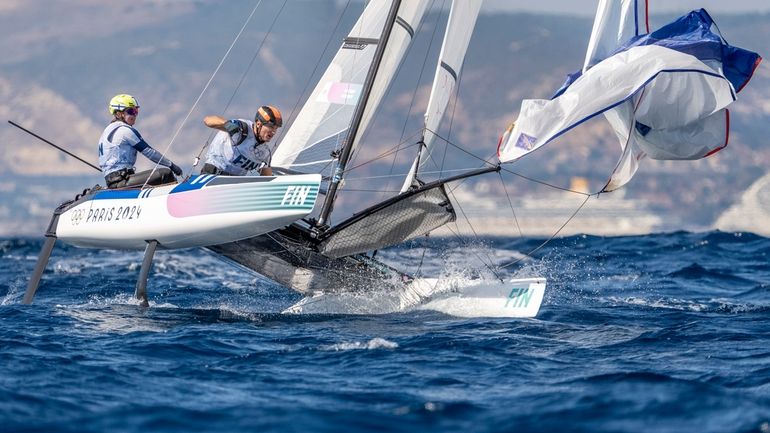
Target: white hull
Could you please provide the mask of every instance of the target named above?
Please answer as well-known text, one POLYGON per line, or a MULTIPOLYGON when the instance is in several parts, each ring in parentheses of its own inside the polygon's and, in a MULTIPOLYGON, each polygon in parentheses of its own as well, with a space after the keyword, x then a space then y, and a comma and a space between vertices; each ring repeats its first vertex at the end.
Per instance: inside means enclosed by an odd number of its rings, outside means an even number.
POLYGON ((307 297, 285 310, 284 313, 301 314, 384 314, 414 310, 431 310, 459 317, 491 317, 530 318, 536 316, 543 300, 546 284, 546 278, 511 279, 505 283, 473 280, 433 279, 416 279, 399 291, 368 291, 364 293, 318 293, 307 297))
POLYGON ((236 241, 268 232, 285 226, 309 214, 315 205, 321 179, 321 175, 300 175, 269 177, 245 177, 203 175, 195 176, 180 184, 154 188, 98 191, 70 207, 60 215, 56 229, 56 237, 78 247, 122 249, 144 249, 150 240, 158 240, 159 247, 168 249, 196 247, 236 241))

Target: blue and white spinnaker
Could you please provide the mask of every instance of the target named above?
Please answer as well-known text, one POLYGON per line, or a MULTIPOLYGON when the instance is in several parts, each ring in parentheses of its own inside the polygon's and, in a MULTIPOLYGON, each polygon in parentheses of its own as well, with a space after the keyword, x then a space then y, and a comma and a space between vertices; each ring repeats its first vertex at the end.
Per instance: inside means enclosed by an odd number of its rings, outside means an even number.
POLYGON ((761 60, 758 54, 729 45, 721 36, 710 31, 714 21, 704 9, 694 11, 651 33, 639 34, 647 28, 647 2, 631 0, 614 1, 600 0, 583 70, 572 75, 551 100, 523 100, 517 121, 503 134, 498 151, 500 162, 513 161, 537 149, 598 114, 604 114, 619 140, 623 153, 612 175, 602 191, 612 191, 626 184, 637 171, 640 160, 646 157, 662 160, 695 160, 712 154, 727 146, 729 135, 729 113, 726 107, 736 99, 736 95, 747 83, 761 60))

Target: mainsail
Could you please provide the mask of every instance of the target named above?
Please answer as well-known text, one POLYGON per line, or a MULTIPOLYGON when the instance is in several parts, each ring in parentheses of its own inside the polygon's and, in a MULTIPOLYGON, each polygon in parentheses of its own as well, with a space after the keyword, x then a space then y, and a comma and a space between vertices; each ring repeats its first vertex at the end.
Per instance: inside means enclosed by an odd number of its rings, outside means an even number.
MULTIPOLYGON (((353 151, 387 90, 414 34, 414 27, 422 20, 428 1, 394 2, 398 14, 388 22, 380 18, 388 12, 381 1, 371 2, 346 40, 364 30, 369 41, 365 47, 353 48, 368 50, 370 45, 378 44, 370 27, 365 27, 364 22, 374 22, 387 40, 382 48, 381 59, 374 50, 363 62, 351 55, 349 42, 345 42, 276 153, 273 164, 301 171, 314 170, 332 174, 328 196, 319 217, 319 225, 324 225, 316 237, 319 241, 319 251, 331 258, 370 251, 396 244, 427 233, 457 218, 442 183, 409 194, 389 198, 334 226, 325 227, 340 182, 345 173, 346 157, 353 151), (354 61, 371 65, 372 70, 364 78, 361 73, 362 65, 347 68, 360 72, 353 79, 364 84, 356 86, 362 90, 342 103, 331 101, 326 90, 330 86, 335 86, 340 65, 354 61), (322 119, 320 124, 306 125, 307 119, 314 117, 322 119), (317 114, 325 110, 334 114, 327 116, 317 114), (355 101, 358 105, 352 108, 347 104, 355 101), (298 140, 300 133, 305 138, 298 140)), ((482 2, 457 1, 452 5, 426 115, 425 144, 428 149, 433 140, 433 130, 437 129, 455 85, 480 7, 482 2)), ((412 172, 406 181, 411 184, 412 172)), ((419 154, 414 164, 416 169, 419 159, 419 154)), ((356 41, 361 41, 363 37, 356 36, 356 41)))
POLYGON ((729 134, 729 114, 726 107, 736 99, 736 94, 749 80, 761 57, 755 53, 728 45, 721 36, 710 31, 714 21, 704 9, 694 11, 652 33, 636 36, 619 43, 609 56, 602 59, 606 44, 630 32, 629 28, 638 29, 638 9, 628 6, 633 0, 624 0, 622 6, 615 2, 601 2, 586 59, 587 70, 573 74, 552 100, 526 100, 522 102, 519 118, 503 136, 498 151, 500 162, 513 161, 539 148, 596 115, 604 113, 619 140, 623 153, 613 173, 602 191, 611 191, 624 185, 632 178, 643 158, 692 160, 711 155, 726 146, 729 134), (620 7, 621 31, 613 32, 610 25, 597 25, 605 16, 614 16, 609 10, 620 7))
MULTIPOLYGON (((363 85, 372 62, 388 13, 390 2, 386 0, 371 0, 355 25, 343 42, 339 50, 273 155, 272 166, 288 168, 305 173, 330 173, 334 167, 335 156, 345 143, 354 112, 362 96, 363 85)), ((395 25, 390 37, 375 80, 361 124, 363 131, 380 102, 402 59, 428 4, 427 0, 408 1, 400 5, 395 25)))

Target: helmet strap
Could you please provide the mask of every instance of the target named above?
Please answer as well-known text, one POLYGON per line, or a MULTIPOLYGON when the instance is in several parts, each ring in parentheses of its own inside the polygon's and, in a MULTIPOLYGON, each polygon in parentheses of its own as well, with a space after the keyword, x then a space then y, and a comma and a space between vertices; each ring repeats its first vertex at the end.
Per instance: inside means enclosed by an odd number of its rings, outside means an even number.
POLYGON ((263 123, 259 120, 256 120, 254 123, 253 133, 254 132, 257 145, 263 144, 264 142, 261 138, 259 132, 260 132, 262 127, 263 127, 263 123))

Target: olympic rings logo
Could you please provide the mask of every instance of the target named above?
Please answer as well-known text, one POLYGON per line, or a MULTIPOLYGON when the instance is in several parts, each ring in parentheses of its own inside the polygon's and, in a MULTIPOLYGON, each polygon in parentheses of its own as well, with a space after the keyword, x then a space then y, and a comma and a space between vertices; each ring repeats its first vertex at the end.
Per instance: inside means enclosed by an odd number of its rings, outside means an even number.
POLYGON ((75 209, 72 213, 70 217, 70 220, 73 225, 79 225, 80 223, 83 219, 85 215, 85 210, 79 209, 75 209))

